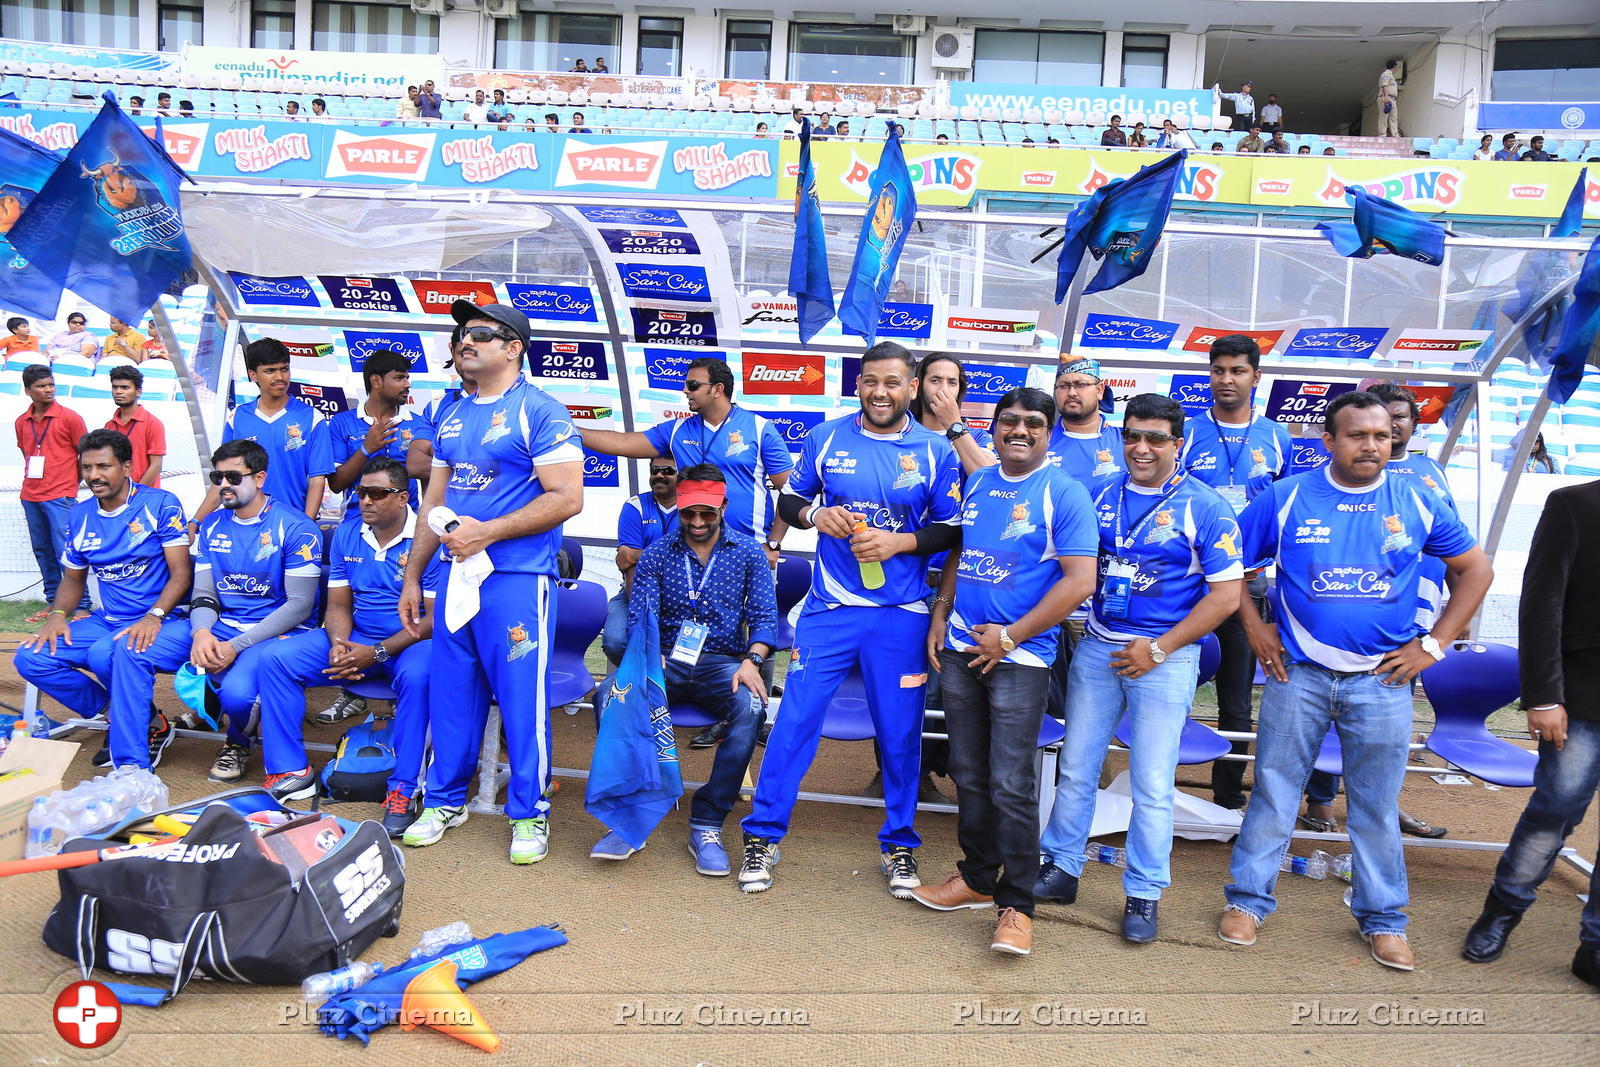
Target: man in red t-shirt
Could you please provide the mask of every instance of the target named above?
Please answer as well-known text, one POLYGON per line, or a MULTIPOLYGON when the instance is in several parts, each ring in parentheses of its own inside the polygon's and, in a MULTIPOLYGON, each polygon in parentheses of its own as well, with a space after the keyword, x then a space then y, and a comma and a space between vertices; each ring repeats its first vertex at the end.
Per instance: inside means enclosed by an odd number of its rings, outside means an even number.
POLYGON ((144 408, 141 403, 143 375, 135 366, 114 366, 109 373, 110 386, 116 410, 104 427, 128 436, 133 448, 132 473, 134 480, 140 484, 159 488, 163 460, 167 450, 164 426, 158 418, 144 408))
MULTIPOLYGON (((48 365, 34 364, 23 371, 23 389, 33 403, 15 422, 17 445, 23 457, 24 467, 20 496, 33 550, 41 572, 46 603, 53 603, 61 577, 60 559, 68 532, 68 515, 76 497, 79 480, 76 443, 88 431, 81 416, 56 402, 53 376, 48 365)), ((39 621, 49 612, 42 612, 31 621, 39 621)))

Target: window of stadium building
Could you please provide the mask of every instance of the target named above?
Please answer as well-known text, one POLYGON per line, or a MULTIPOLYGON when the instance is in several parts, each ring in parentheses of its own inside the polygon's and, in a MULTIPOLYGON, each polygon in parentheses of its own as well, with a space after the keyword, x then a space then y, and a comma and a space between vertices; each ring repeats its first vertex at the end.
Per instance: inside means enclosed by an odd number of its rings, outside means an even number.
POLYGON ((913 37, 895 32, 892 26, 835 25, 793 23, 790 28, 789 75, 790 81, 889 84, 910 83, 913 75, 913 37))
POLYGON ((525 11, 516 18, 495 20, 495 66, 501 69, 560 72, 572 70, 580 59, 591 68, 596 57, 604 57, 609 71, 619 70, 620 17, 608 15, 543 14, 525 11))
POLYGON ((158 6, 159 36, 159 48, 164 51, 179 51, 187 44, 203 44, 202 17, 202 0, 161 0, 158 6))
POLYGON ((103 47, 131 47, 138 39, 138 0, 5 0, 0 6, 0 36, 24 40, 70 42, 74 44, 103 47))
POLYGON ((1168 45, 1168 38, 1164 35, 1124 35, 1122 57, 1122 87, 1156 89, 1165 88, 1168 45))
POLYGON ((251 47, 276 50, 286 50, 294 48, 295 14, 295 0, 252 0, 251 47))
POLYGON ((438 16, 417 14, 409 6, 318 1, 313 4, 312 47, 317 50, 417 54, 434 54, 438 47, 438 16))
POLYGON ((732 79, 764 80, 769 77, 771 52, 772 22, 764 20, 730 20, 727 24, 727 40, 725 62, 725 76, 732 79))
POLYGON ((975 38, 973 77, 975 81, 1064 86, 1097 86, 1102 82, 1104 39, 1102 34, 1044 31, 989 30, 979 29, 975 38))
POLYGON ((681 60, 683 33, 683 20, 678 18, 641 17, 639 21, 637 74, 645 76, 676 77, 681 73, 681 60))
POLYGON ((1600 38, 1576 38, 1572 39, 1498 40, 1495 48, 1491 95, 1494 100, 1545 102, 1557 103, 1600 100, 1600 38))

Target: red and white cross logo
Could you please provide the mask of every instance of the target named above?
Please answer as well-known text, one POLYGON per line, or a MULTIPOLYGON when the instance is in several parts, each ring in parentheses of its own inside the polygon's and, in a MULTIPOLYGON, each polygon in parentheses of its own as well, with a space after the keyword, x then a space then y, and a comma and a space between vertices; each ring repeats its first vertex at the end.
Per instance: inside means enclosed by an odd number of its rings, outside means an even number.
POLYGON ((56 1030, 65 1041, 78 1048, 97 1048, 109 1042, 120 1029, 122 1018, 120 1003, 113 992, 102 983, 91 981, 78 981, 66 987, 56 998, 53 1008, 53 1019, 56 1030))

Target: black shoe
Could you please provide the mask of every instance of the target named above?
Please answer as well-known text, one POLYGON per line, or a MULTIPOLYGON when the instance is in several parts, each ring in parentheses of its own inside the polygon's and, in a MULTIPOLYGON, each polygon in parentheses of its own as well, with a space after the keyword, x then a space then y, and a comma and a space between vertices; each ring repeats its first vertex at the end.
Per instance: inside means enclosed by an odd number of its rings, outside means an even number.
POLYGON ((160 764, 163 753, 175 738, 174 728, 162 712, 154 711, 149 724, 148 743, 149 768, 153 770, 160 764))
POLYGON ((103 734, 102 744, 91 757, 91 764, 96 767, 107 767, 111 761, 109 728, 103 734))
POLYGON ((387 793, 383 806, 384 812, 381 823, 390 838, 400 838, 420 814, 421 809, 420 794, 407 795, 399 790, 392 790, 387 793))
POLYGON ((1127 897, 1125 901, 1125 910, 1122 923, 1122 935, 1126 940, 1136 943, 1149 943, 1157 939, 1159 901, 1139 898, 1127 897))
POLYGON ((764 721, 759 729, 757 737, 757 743, 761 746, 765 747, 772 730, 773 724, 771 721, 764 721))
POLYGON ((1573 974, 1589 984, 1600 988, 1600 942, 1582 941, 1572 961, 1571 969, 1573 974))
POLYGON ((1509 935, 1522 919, 1523 912, 1506 906, 1491 889, 1486 898, 1483 910, 1467 934, 1462 951, 1463 958, 1473 963, 1487 963, 1498 959, 1504 952, 1509 935))
POLYGON ((1033 890, 1035 901, 1047 903, 1073 904, 1078 893, 1079 879, 1053 863, 1047 862, 1043 864, 1033 890))
POLYGON ((251 754, 249 747, 226 742, 219 752, 208 775, 211 781, 230 783, 237 781, 242 777, 251 754))
POLYGON ((291 772, 268 775, 263 786, 273 797, 281 802, 310 799, 317 794, 317 777, 309 768, 301 774, 291 772))
POLYGON ((697 734, 690 740, 690 747, 699 749, 716 747, 727 735, 730 728, 726 720, 713 723, 697 734))

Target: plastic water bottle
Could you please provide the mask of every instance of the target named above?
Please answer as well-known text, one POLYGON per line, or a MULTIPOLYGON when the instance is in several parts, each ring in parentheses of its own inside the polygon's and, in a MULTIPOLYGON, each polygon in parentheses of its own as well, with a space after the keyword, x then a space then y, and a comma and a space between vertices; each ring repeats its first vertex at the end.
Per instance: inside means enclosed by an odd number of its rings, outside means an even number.
POLYGON ((23 718, 19 717, 12 722, 9 736, 11 741, 18 738, 35 736, 34 732, 27 720, 23 718))
MULTIPOLYGON (((875 590, 883 587, 886 580, 882 566, 880 562, 860 560, 858 564, 864 589, 875 590)), ((870 527, 864 518, 856 520, 853 531, 857 534, 865 532, 870 527)))
POLYGON ((438 953, 451 945, 463 943, 473 940, 473 935, 467 922, 460 920, 426 931, 421 936, 417 945, 407 957, 412 960, 438 953))
POLYGON ((34 858, 59 852, 60 842, 56 837, 49 801, 44 795, 35 798, 27 820, 27 833, 24 854, 25 858, 34 858))
POLYGON ((1349 854, 1342 854, 1333 858, 1331 870, 1335 877, 1346 882, 1353 884, 1353 856, 1349 854))
POLYGON ((1099 845, 1091 844, 1086 848, 1085 857, 1087 861, 1097 862, 1121 868, 1126 868, 1126 853, 1123 848, 1106 845, 1099 845))
POLYGON ((1319 880, 1325 879, 1330 872, 1332 856, 1322 850, 1314 850, 1308 858, 1286 854, 1280 864, 1280 871, 1293 873, 1319 880))
POLYGON ((302 982, 302 995, 308 1004, 320 1004, 333 996, 355 989, 369 981, 383 971, 383 964, 356 961, 338 969, 309 976, 302 982))

